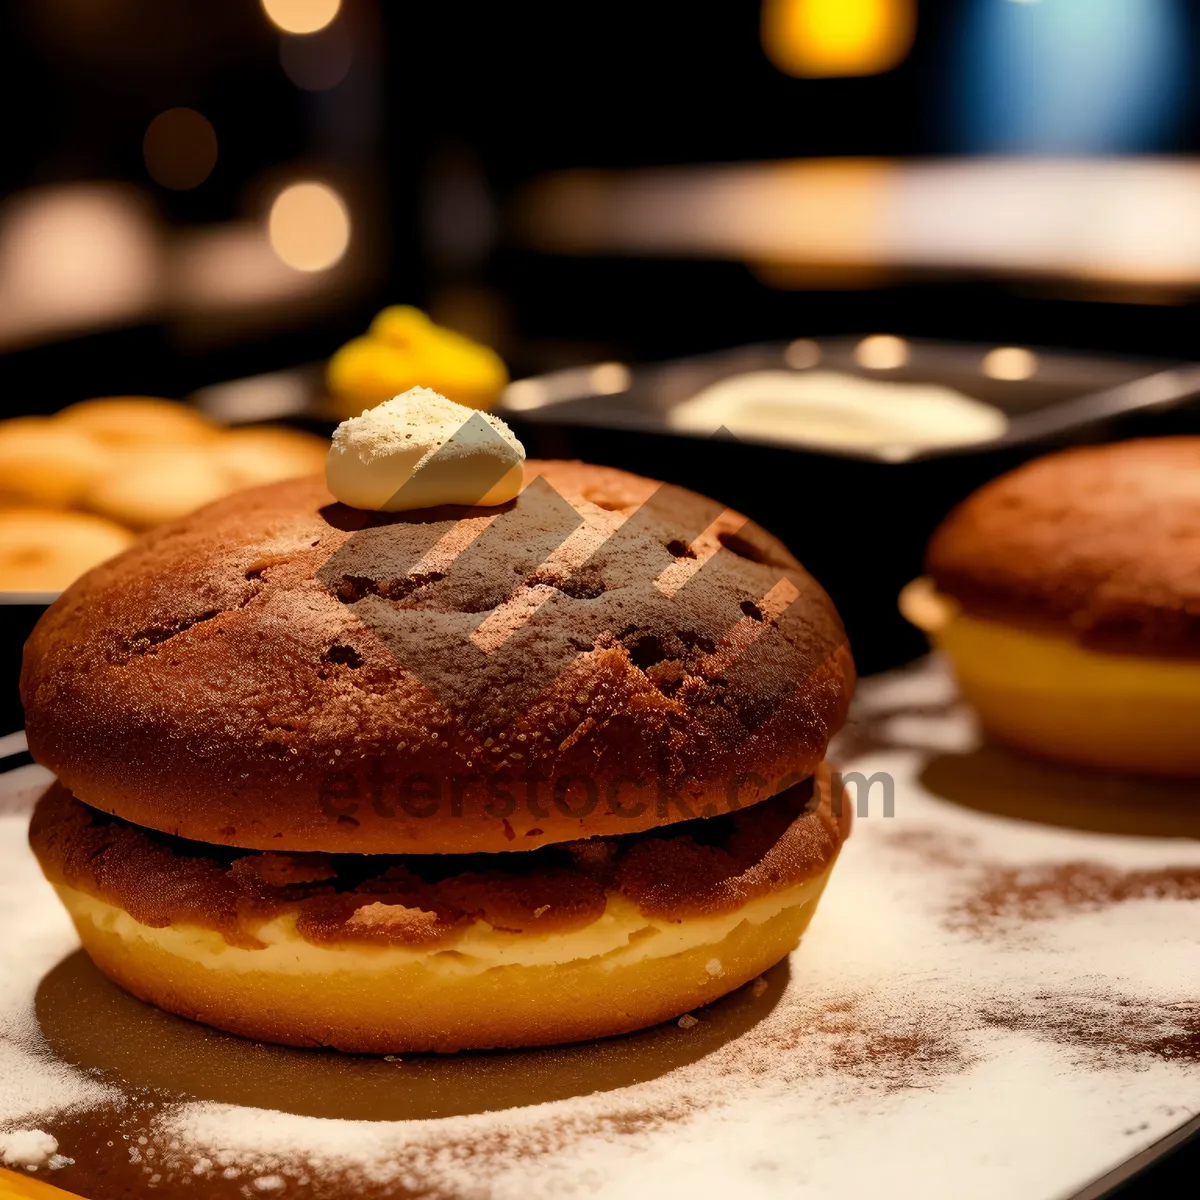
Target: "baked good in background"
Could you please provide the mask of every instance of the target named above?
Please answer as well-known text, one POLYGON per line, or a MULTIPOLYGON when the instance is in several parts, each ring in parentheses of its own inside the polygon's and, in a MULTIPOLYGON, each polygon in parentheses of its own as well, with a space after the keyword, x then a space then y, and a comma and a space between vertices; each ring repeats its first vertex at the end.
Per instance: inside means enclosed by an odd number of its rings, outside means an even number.
POLYGON ((498 509, 453 505, 385 514, 337 504, 318 476, 247 490, 142 537, 127 554, 80 579, 44 616, 27 645, 22 685, 31 753, 60 778, 36 809, 30 841, 98 966, 135 995, 218 1027, 261 1039, 376 1053, 547 1044, 624 1032, 679 1015, 748 982, 792 950, 811 917, 847 830, 834 813, 823 753, 845 716, 855 671, 831 601, 777 538, 700 495, 610 469, 566 462, 527 462, 525 490, 498 509), (473 639, 507 612, 526 617, 485 655, 473 639), (669 570, 688 575, 669 596, 653 580, 669 570))
POLYGON ((149 447, 118 453, 115 468, 93 484, 82 498, 83 506, 132 529, 143 530, 173 520, 230 492, 234 488, 212 454, 202 447, 168 445, 149 447))
POLYGON ((146 529, 176 518, 242 487, 320 471, 330 443, 314 434, 279 426, 253 426, 227 430, 185 403, 150 397, 107 397, 79 402, 52 416, 19 417, 0 422, 0 507, 10 550, 0 556, 0 591, 58 590, 103 559, 102 548, 113 554, 131 540, 129 531, 146 529), (56 519, 48 510, 72 510, 77 520, 56 519), (48 538, 33 558, 31 548, 48 538))
POLYGON ((285 426, 253 425, 226 430, 211 448, 212 456, 218 468, 233 485, 240 488, 311 474, 322 470, 329 445, 329 439, 285 426))
POLYGON ((124 550, 135 538, 130 531, 104 518, 91 514, 45 509, 9 508, 0 510, 0 589, 27 592, 57 592, 66 587, 82 573, 124 550))
POLYGON ((435 324, 426 314, 411 306, 393 306, 380 311, 363 337, 355 338, 335 352, 327 365, 327 384, 338 417, 350 417, 417 386, 428 387, 451 400, 472 408, 489 409, 497 400, 509 380, 506 364, 494 350, 448 328, 435 324))
POLYGON ((222 434, 220 425, 195 408, 172 400, 143 396, 119 396, 88 399, 68 406, 59 412, 54 419, 87 434, 101 444, 114 447, 179 445, 184 446, 200 445, 214 441, 222 434))
POLYGON ((67 508, 79 503, 90 487, 111 469, 113 458, 111 451, 86 433, 47 417, 29 416, 0 421, 0 505, 30 505, 48 508, 67 508))
POLYGON ((329 445, 328 440, 306 432, 279 427, 261 426, 221 431, 216 438, 200 445, 137 446, 116 453, 116 468, 97 481, 83 496, 81 505, 136 530, 148 529, 175 519, 243 487, 310 474, 322 468, 329 445))
POLYGON ((928 578, 910 586, 901 603, 907 616, 927 631, 954 664, 961 689, 989 733, 1034 754, 1091 767, 1174 776, 1200 776, 1200 450, 1200 437, 1179 436, 1072 449, 1042 457, 988 483, 952 512, 934 534, 927 551, 928 578))

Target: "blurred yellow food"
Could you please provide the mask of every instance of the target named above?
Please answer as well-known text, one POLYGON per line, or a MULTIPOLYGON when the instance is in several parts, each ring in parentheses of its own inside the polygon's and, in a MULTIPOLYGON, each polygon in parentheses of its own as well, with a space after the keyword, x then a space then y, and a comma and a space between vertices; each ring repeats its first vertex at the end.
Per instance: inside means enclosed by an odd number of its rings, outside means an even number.
POLYGON ((48 417, 23 417, 0 423, 0 504, 26 504, 49 507, 67 507, 77 502, 90 486, 108 470, 111 464, 111 453, 87 434, 48 417))
POLYGON ((69 585, 82 573, 124 549, 133 539, 132 532, 104 518, 90 514, 30 508, 0 509, 0 591, 57 591, 69 585))
POLYGON ((908 56, 916 34, 917 8, 915 0, 764 0, 761 12, 761 41, 768 58, 783 72, 801 78, 849 77, 872 75, 892 70, 908 56))
POLYGON ((136 445, 197 445, 213 440, 220 434, 220 426, 195 408, 175 401, 152 397, 127 396, 123 397, 103 397, 81 401, 62 410, 55 419, 87 433, 103 444, 116 447, 136 445))
POLYGON ((234 487, 241 488, 323 471, 329 448, 329 440, 310 433, 284 427, 252 426, 229 430, 213 444, 212 453, 215 461, 234 487))
POLYGON ((340 416, 349 417, 417 386, 425 386, 463 405, 484 410, 494 404, 508 381, 507 367, 495 351, 459 333, 435 324, 422 311, 410 306, 391 306, 378 314, 366 335, 352 340, 335 353, 328 364, 327 383, 340 416))
POLYGON ((1200 662, 1092 650, 1071 638, 963 613, 951 599, 938 593, 929 579, 918 579, 906 587, 899 603, 905 617, 925 631, 952 662, 963 697, 973 706, 985 731, 1030 753, 1094 768, 1183 777, 1200 775, 1200 662))

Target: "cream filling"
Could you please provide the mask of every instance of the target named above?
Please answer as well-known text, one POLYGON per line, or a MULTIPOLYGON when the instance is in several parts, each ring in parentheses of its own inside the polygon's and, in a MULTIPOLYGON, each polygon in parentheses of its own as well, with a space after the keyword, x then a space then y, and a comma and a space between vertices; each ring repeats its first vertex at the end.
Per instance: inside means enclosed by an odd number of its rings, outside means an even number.
POLYGON ((353 944, 314 945, 297 934, 294 913, 273 918, 251 932, 266 946, 252 949, 229 945, 218 931, 182 924, 159 928, 144 926, 119 907, 62 884, 55 887, 75 922, 87 922, 131 946, 139 942, 214 970, 322 976, 333 972, 389 972, 410 964, 454 976, 474 975, 500 966, 551 966, 595 958, 611 969, 719 943, 742 923, 762 924, 789 908, 817 902, 829 874, 828 865, 820 874, 793 887, 759 897, 731 913, 672 921, 647 917, 627 898, 610 893, 603 916, 582 930, 541 935, 516 934, 499 930, 482 921, 476 921, 452 945, 423 948, 353 944))
POLYGON ((1052 696, 1071 695, 1099 699, 1111 696, 1130 703, 1136 698, 1182 704, 1192 709, 1200 705, 1200 661, 1096 650, 1069 638, 963 613, 952 599, 938 592, 930 579, 923 577, 908 584, 901 593, 899 606, 904 617, 928 634, 952 659, 959 673, 977 682, 1017 692, 1036 692, 1052 696))

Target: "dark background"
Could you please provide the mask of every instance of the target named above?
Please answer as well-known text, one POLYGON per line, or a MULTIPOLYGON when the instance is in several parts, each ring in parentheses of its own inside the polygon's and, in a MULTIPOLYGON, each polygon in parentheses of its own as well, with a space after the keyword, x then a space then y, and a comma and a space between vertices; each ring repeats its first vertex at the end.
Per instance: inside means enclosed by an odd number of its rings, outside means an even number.
MULTIPOLYGON (((353 38, 354 60, 346 80, 327 92, 304 92, 280 69, 280 34, 250 0, 13 0, 0 8, 0 112, 5 113, 0 196, 75 180, 125 180, 143 191, 168 230, 215 226, 244 215, 266 179, 297 164, 342 181, 355 200, 355 249, 368 263, 351 285, 274 320, 246 322, 155 313, 122 327, 53 333, 0 347, 0 392, 9 411, 48 411, 89 394, 139 391, 182 396, 204 383, 321 358, 362 327, 383 303, 407 300, 497 344, 518 375, 600 356, 646 361, 760 340, 880 329, 930 337, 1067 346, 1171 357, 1191 356, 1197 312, 1191 288, 1142 292, 1078 281, 1006 281, 963 272, 884 275, 863 286, 840 279, 791 290, 767 286, 744 263, 653 258, 569 258, 529 253, 512 234, 512 202, 526 183, 553 169, 735 162, 819 156, 920 157, 973 152, 951 119, 972 0, 920 3, 916 44, 898 69, 868 78, 800 80, 778 71, 763 54, 756 3, 609 3, 593 10, 552 4, 393 4, 347 0, 337 22, 353 38), (211 120, 220 141, 217 165, 203 185, 181 193, 154 184, 142 160, 142 134, 157 112, 174 105, 194 106, 211 120)), ((1195 88, 1189 72, 1170 121, 1142 146, 1115 145, 1121 153, 1188 153, 1200 140, 1195 88)), ((1196 6, 1181 2, 1176 15, 1189 68, 1197 61, 1196 6)))

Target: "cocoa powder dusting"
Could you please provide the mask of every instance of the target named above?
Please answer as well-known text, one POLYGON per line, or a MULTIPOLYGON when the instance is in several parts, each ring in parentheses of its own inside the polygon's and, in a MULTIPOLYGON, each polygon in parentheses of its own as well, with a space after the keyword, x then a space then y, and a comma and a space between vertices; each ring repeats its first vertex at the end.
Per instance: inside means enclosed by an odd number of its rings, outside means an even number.
POLYGON ((762 1066, 777 1072, 778 1056, 793 1056, 807 1074, 840 1076, 874 1090, 890 1093, 927 1086, 941 1076, 962 1071, 974 1061, 957 1022, 947 1021, 947 1013, 923 1009, 919 1002, 902 1008, 889 1008, 861 993, 830 998, 808 1008, 803 1018, 793 1012, 788 1027, 765 1039, 775 1066, 764 1056, 762 1066))
POLYGON ((1112 1069, 1132 1057, 1177 1062, 1200 1063, 1200 1003, 1153 1004, 1129 995, 1074 995, 1046 992, 994 1007, 985 1005, 981 1014, 989 1026, 1054 1038, 1055 1042, 1078 1052, 1077 1063, 1092 1070, 1112 1069))
POLYGON ((1018 866, 991 860, 982 855, 975 839, 945 833, 932 828, 896 830, 889 838, 889 846, 920 859, 924 865, 961 876, 960 882, 946 894, 944 921, 948 928, 982 939, 1000 939, 1020 931, 1026 923, 1052 921, 1076 912, 1096 911, 1135 901, 1200 901, 1200 866, 1174 865, 1152 868, 1121 868, 1081 859, 1018 866))
MULTIPOLYGON (((1200 866, 1181 865, 1152 868, 1120 868, 1094 861, 1076 860, 1016 866, 982 858, 975 841, 928 828, 896 831, 888 841, 893 848, 918 858, 925 866, 959 876, 958 884, 947 890, 941 917, 946 928, 975 940, 1001 945, 1027 942, 1039 926, 1076 914, 1095 913, 1137 901, 1200 902, 1200 866)), ((1139 1058, 1200 1063, 1200 1001, 1165 1003, 1112 988, 1095 992, 1040 990, 1025 996, 1007 996, 979 1004, 979 1022, 987 1027, 1031 1034, 1073 1051, 1078 1066, 1101 1071, 1139 1058)))
POLYGON ((1017 867, 986 864, 979 869, 976 881, 951 912, 950 925, 986 937, 1016 922, 1049 921, 1074 911, 1093 911, 1138 900, 1200 901, 1200 867, 1167 867, 1155 869, 1124 870, 1089 861, 1072 861, 1027 867, 1017 867))

